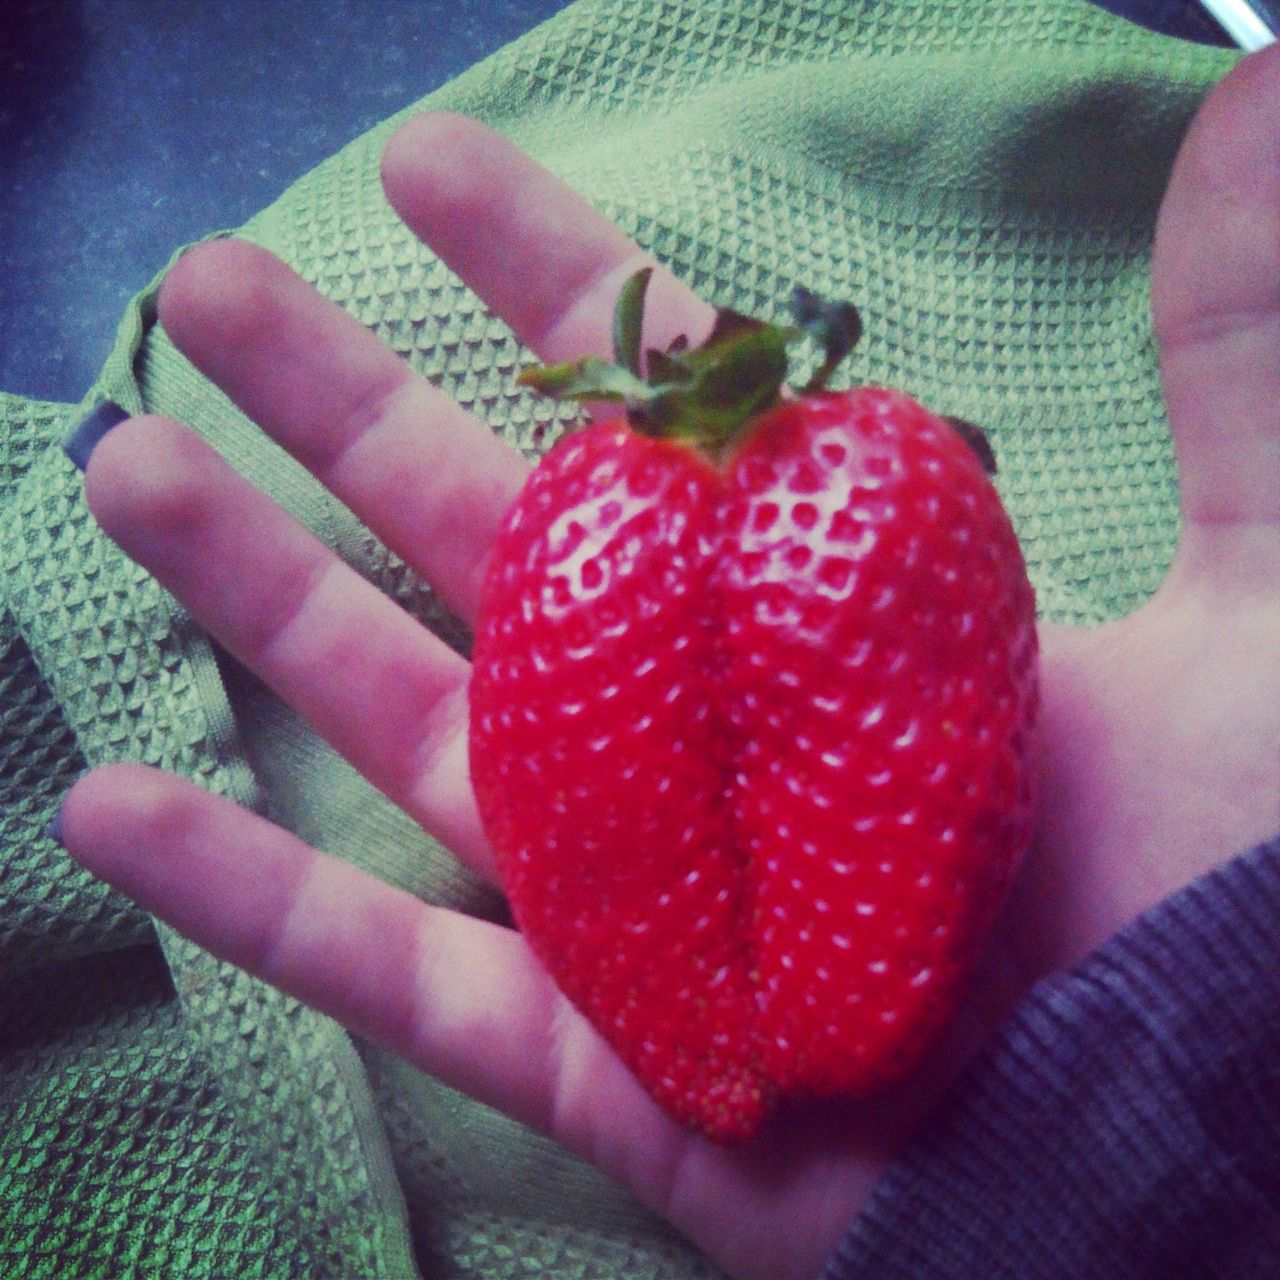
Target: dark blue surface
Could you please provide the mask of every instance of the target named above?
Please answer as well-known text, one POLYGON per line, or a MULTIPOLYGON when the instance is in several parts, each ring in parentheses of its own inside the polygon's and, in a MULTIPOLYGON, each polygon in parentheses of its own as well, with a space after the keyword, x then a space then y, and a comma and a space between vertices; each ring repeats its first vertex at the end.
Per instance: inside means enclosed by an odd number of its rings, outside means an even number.
POLYGON ((53 400, 78 401, 98 373, 128 299, 147 283, 175 248, 218 228, 237 225, 343 144, 565 7, 567 0, 0 0, 0 390, 53 400))
POLYGON ((1232 43, 1217 23, 1197 0, 1094 0, 1102 7, 1165 34, 1202 42, 1226 46, 1232 43))

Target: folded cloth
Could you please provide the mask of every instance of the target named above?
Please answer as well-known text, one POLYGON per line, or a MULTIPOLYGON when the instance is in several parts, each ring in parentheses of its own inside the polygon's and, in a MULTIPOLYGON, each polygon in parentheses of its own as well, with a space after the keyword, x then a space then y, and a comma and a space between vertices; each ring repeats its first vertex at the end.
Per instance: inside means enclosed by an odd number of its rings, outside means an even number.
MULTIPOLYGON (((181 417, 391 596, 459 647, 467 640, 425 586, 184 362, 156 323, 154 285, 130 305, 102 375, 77 407, 0 397, 0 678, 6 693, 0 713, 0 958, 10 989, 0 1020, 0 1272, 7 1276, 668 1277, 713 1275, 695 1251, 609 1184, 559 1151, 203 953, 78 871, 44 832, 59 796, 80 769, 110 760, 135 759, 183 772, 430 901, 493 916, 502 904, 361 780, 283 706, 212 646, 177 605, 95 530, 59 436, 101 401, 181 417)), ((1002 493, 1017 525, 1046 616, 1080 623, 1115 616, 1146 596, 1169 561, 1177 525, 1174 474, 1148 323, 1147 264, 1156 206, 1182 133, 1200 99, 1234 56, 1154 34, 1080 0, 817 0, 794 6, 766 0, 583 0, 411 109, 448 108, 484 119, 548 164, 712 300, 774 314, 797 281, 860 302, 868 332, 850 376, 904 386, 940 410, 985 424, 1000 454, 1002 493)), ((238 232, 276 252, 517 446, 534 454, 567 419, 513 387, 522 352, 501 326, 395 219, 378 187, 378 152, 403 114, 357 139, 238 232)))

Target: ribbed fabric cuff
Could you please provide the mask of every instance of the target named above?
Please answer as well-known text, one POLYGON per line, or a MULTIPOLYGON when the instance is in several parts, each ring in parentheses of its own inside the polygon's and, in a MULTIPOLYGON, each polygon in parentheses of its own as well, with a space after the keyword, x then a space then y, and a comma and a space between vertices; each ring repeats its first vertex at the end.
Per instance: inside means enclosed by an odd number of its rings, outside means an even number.
POLYGON ((1280 841, 1279 836, 1198 880, 1139 918, 1073 970, 1040 983, 964 1078, 925 1131, 885 1178, 825 1271, 826 1280, 1002 1280, 1184 1280, 1280 1277, 1280 841))

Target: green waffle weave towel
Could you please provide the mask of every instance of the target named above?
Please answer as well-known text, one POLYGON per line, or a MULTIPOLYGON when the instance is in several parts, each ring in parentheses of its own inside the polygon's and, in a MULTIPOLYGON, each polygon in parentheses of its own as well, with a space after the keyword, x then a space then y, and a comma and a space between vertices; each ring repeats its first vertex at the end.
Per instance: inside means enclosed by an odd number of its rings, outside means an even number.
MULTIPOLYGON (((87 877, 42 833, 68 781, 89 764, 132 758, 178 770, 431 901, 490 916, 502 906, 209 642, 171 600, 95 531, 59 436, 100 398, 181 417, 410 611, 465 645, 426 587, 193 371, 156 326, 153 289, 130 306, 102 376, 78 407, 0 398, 0 683, 3 693, 0 829, 0 962, 8 987, 0 1017, 0 1273, 7 1277, 696 1277, 714 1274, 693 1250, 598 1177, 555 1149, 204 954, 87 877)), ((1077 0, 584 0, 425 101, 485 119, 543 160, 712 300, 768 315, 799 281, 861 304, 868 333, 848 376, 905 386, 935 408, 985 424, 1001 457, 1000 487, 1021 533, 1045 615, 1080 622, 1117 615, 1148 594, 1169 560, 1176 532, 1174 476, 1146 309, 1147 269, 1155 210, 1179 139, 1197 103, 1234 56, 1161 38, 1077 0)), ((380 191, 376 166, 393 121, 350 144, 239 231, 282 257, 520 448, 534 454, 568 419, 512 386, 523 353, 485 309, 396 222, 380 191)))

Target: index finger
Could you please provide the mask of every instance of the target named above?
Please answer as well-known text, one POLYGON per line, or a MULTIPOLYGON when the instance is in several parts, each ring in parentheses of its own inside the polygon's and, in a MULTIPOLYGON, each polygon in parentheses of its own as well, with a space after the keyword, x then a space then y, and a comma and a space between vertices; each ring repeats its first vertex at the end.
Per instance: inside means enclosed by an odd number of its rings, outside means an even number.
MULTIPOLYGON (((267 252, 243 241, 208 242, 184 255, 168 275, 159 298, 161 320, 179 350, 426 579, 464 620, 473 621, 489 545, 527 470, 524 460, 429 382, 418 376, 355 319, 267 252)), ((439 114, 415 118, 394 136, 385 153, 384 178, 389 197, 409 226, 544 360, 608 352, 614 302, 624 279, 650 260, 620 229, 491 128, 461 117, 439 114)), ((710 326, 715 312, 661 268, 650 283, 646 338, 650 345, 664 345, 679 332, 697 340, 710 326)))
POLYGON ((444 111, 414 117, 394 134, 383 153, 382 176, 387 197, 408 227, 505 321, 519 339, 549 363, 590 354, 609 356, 614 305, 623 282, 642 266, 656 266, 647 293, 645 343, 664 348, 679 334, 698 342, 714 322, 714 309, 653 259, 589 203, 498 132, 472 119, 444 111))

